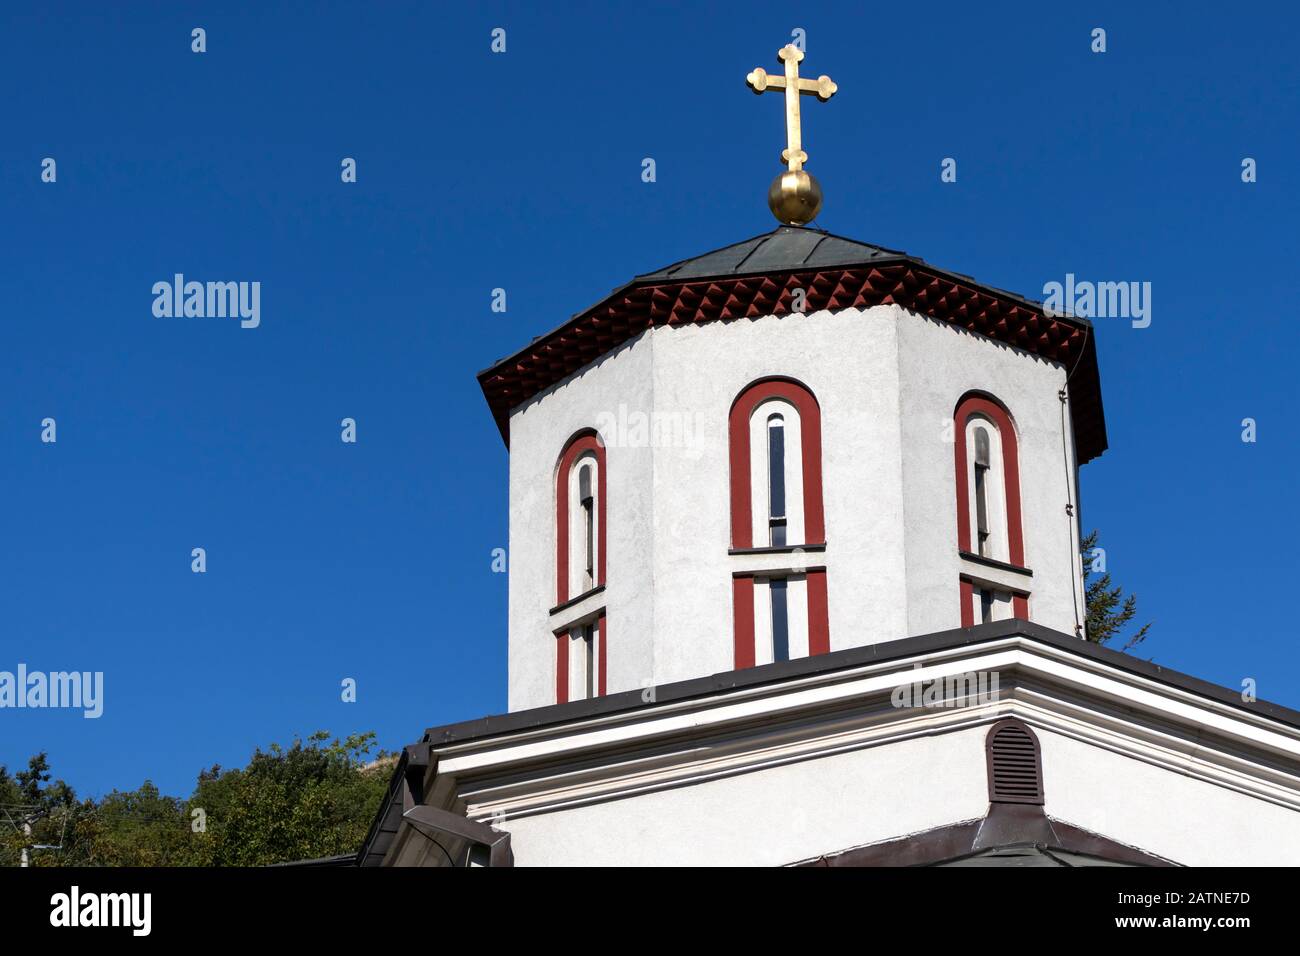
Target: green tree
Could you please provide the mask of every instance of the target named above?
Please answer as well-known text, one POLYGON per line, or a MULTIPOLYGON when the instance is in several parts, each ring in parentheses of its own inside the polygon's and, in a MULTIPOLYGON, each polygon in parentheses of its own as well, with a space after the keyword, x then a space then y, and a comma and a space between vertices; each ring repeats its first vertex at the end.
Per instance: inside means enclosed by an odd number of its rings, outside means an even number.
POLYGON ((285 748, 272 743, 266 751, 257 748, 245 768, 225 770, 217 765, 200 773, 195 790, 188 801, 165 795, 149 780, 135 791, 113 791, 100 800, 78 801, 72 789, 61 780, 51 783, 47 755, 32 756, 27 769, 12 775, 0 766, 0 824, 0 865, 18 865, 23 847, 39 843, 59 848, 30 853, 32 866, 254 866, 356 852, 387 789, 394 757, 381 751, 373 761, 366 758, 375 747, 374 733, 356 734, 339 741, 322 730, 285 748))
POLYGON ((189 832, 183 801, 163 794, 147 779, 138 790, 132 791, 113 791, 93 805, 93 812, 77 815, 69 837, 65 841, 64 866, 73 863, 95 866, 159 866, 184 865, 190 859, 189 832))
POLYGON ((192 835, 190 863, 194 865, 253 866, 355 852, 360 846, 386 789, 392 761, 382 752, 379 760, 367 763, 366 757, 374 747, 374 733, 357 734, 332 742, 323 730, 303 741, 296 738, 287 749, 273 743, 268 751, 256 750, 246 768, 226 771, 217 766, 201 773, 197 788, 185 807, 188 817, 201 810, 205 831, 192 835))
MULTIPOLYGON (((45 846, 60 846, 68 824, 80 809, 73 791, 62 779, 51 782, 47 752, 42 752, 30 757, 27 768, 10 776, 6 767, 0 766, 0 824, 5 828, 0 835, 0 865, 19 865, 24 847, 45 846)), ((29 850, 30 865, 41 865, 47 861, 46 850, 29 850)))
MULTIPOLYGON (((1136 614, 1136 594, 1125 595, 1122 587, 1113 583, 1109 572, 1102 567, 1094 570, 1098 533, 1094 530, 1081 541, 1081 551, 1083 556, 1086 597, 1086 640, 1103 645, 1115 638, 1129 624, 1136 614)), ((1144 641, 1151 626, 1149 621, 1130 635, 1120 650, 1127 651, 1144 641)))

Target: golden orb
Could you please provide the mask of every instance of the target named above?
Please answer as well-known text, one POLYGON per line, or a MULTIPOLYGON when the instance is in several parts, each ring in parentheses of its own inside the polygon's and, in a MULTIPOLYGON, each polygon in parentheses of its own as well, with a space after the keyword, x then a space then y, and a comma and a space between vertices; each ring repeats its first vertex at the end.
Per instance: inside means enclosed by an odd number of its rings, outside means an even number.
POLYGON ((795 171, 785 171, 778 175, 770 187, 768 199, 771 211, 780 222, 795 225, 805 225, 816 217, 822 205, 822 191, 815 177, 802 169, 795 171))

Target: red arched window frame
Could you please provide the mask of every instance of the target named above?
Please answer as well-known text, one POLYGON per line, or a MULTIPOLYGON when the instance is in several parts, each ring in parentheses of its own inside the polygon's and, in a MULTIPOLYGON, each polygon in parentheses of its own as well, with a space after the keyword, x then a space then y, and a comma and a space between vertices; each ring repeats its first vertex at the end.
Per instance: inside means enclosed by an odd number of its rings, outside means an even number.
MULTIPOLYGON (((803 497, 804 541, 790 543, 790 547, 826 544, 822 478, 822 451, 820 407, 811 390, 797 380, 781 377, 770 377, 755 381, 742 390, 733 403, 729 416, 730 509, 733 551, 754 548, 753 533, 750 421, 755 410, 761 403, 775 398, 787 401, 795 407, 800 421, 803 497)), ((733 641, 734 667, 740 669, 755 666, 754 573, 738 573, 733 576, 733 641)), ((804 572, 808 591, 808 635, 810 656, 830 652, 826 572, 825 568, 812 568, 804 572)))
POLYGON ((569 503, 569 477, 573 466, 579 456, 589 451, 594 453, 597 470, 597 537, 596 586, 604 586, 606 579, 606 531, 607 493, 605 447, 594 430, 584 430, 571 437, 561 454, 556 472, 555 489, 556 515, 556 606, 561 605, 570 599, 569 586, 569 530, 570 526, 569 503))
POLYGON ((822 483, 820 408, 812 392, 799 382, 784 378, 768 378, 752 383, 743 390, 732 405, 729 417, 730 479, 732 544, 734 549, 753 548, 751 468, 750 463, 750 418, 759 404, 773 398, 783 399, 795 406, 800 418, 805 540, 791 545, 825 544, 825 534, 822 483))
MULTIPOLYGON (((1025 567, 1018 458, 1018 438, 1013 421, 1007 409, 990 395, 975 392, 966 394, 958 403, 954 415, 954 438, 958 545, 960 552, 973 552, 968 499, 969 495, 966 429, 971 416, 981 415, 991 421, 998 430, 1001 445, 1007 527, 1007 540, 1010 563, 1018 567, 1025 567)), ((963 579, 960 584, 961 622, 963 627, 974 626, 973 584, 963 579)), ((1018 618, 1028 619, 1028 600, 1022 595, 1012 595, 1013 613, 1018 618)))

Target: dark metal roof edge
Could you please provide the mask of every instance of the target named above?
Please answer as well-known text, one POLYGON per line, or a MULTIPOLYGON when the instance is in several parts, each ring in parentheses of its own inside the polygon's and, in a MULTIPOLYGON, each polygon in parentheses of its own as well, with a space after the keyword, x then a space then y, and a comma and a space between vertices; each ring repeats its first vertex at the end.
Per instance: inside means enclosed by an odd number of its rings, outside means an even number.
MULTIPOLYGON (((893 249, 819 229, 804 227, 782 226, 771 232, 758 235, 671 264, 660 269, 638 275, 614 293, 648 280, 693 282, 713 280, 728 277, 738 278, 750 275, 771 274, 800 271, 809 268, 836 268, 840 266, 807 266, 807 261, 826 239, 833 239, 856 246, 878 250, 885 257, 853 263, 845 262, 844 267, 888 261, 906 261, 911 264, 926 268, 946 278, 975 285, 991 293, 1013 299, 1041 311, 1043 303, 1019 293, 997 287, 970 275, 943 268, 902 250, 893 249), (757 240, 769 239, 783 229, 797 230, 817 234, 822 237, 799 265, 774 269, 762 269, 746 272, 737 269, 724 273, 705 274, 680 280, 670 274, 671 270, 693 261, 757 240)), ((1078 326, 1092 328, 1092 323, 1087 318, 1070 314, 1058 314, 1053 317, 1078 326)), ((576 318, 581 312, 571 317, 576 318)))
MULTIPOLYGON (((1300 729, 1300 711, 1260 700, 1247 704, 1236 691, 1019 618, 918 636, 682 681, 655 688, 655 704, 645 702, 641 688, 590 700, 547 706, 439 726, 426 730, 420 743, 433 745, 485 739, 519 731, 559 726, 568 722, 709 696, 722 692, 758 686, 931 652, 990 642, 1012 636, 1022 636, 1193 693, 1246 712, 1300 729)), ((400 810, 408 753, 405 749, 396 766, 387 792, 357 856, 358 866, 377 865, 387 852, 393 833, 379 846, 386 819, 395 808, 400 810)))
MULTIPOLYGON (((993 286, 976 278, 937 266, 915 257, 907 256, 910 262, 951 280, 971 284, 991 293, 1015 300, 1038 311, 1043 313, 1043 302, 1029 298, 1021 294, 993 286)), ((1052 314, 1052 318, 1067 324, 1092 331, 1093 325, 1089 319, 1071 314, 1052 314)))
MULTIPOLYGON (((686 278, 657 276, 653 278, 639 276, 587 309, 574 314, 565 323, 538 337, 545 338, 564 329, 570 322, 623 291, 642 285, 689 284, 750 278, 758 276, 776 276, 818 270, 845 269, 904 264, 928 271, 943 279, 976 287, 989 294, 1008 299, 1039 312, 1043 313, 1043 303, 1019 293, 998 287, 972 276, 941 267, 915 256, 890 250, 881 250, 888 252, 888 256, 827 265, 792 264, 773 268, 762 268, 749 272, 732 271, 703 274, 686 278)), ((1054 313, 1051 317, 1067 325, 1090 330, 1095 327, 1088 318, 1067 313, 1054 313)))
POLYGON ((266 868, 311 867, 319 867, 356 866, 360 853, 349 853, 325 857, 268 864, 266 868))
MULTIPOLYGON (((738 279, 762 275, 783 275, 815 269, 853 268, 885 264, 905 264, 928 270, 945 279, 975 286, 988 293, 1012 300, 1039 312, 1043 311, 1041 302, 981 281, 973 277, 936 266, 916 256, 878 246, 871 246, 888 255, 875 259, 824 266, 794 265, 771 269, 758 269, 751 272, 727 272, 680 278, 661 273, 693 259, 685 259, 655 272, 638 275, 578 312, 573 313, 561 323, 534 337, 525 345, 477 372, 475 377, 483 390, 485 379, 507 365, 523 357, 538 343, 558 335, 580 318, 628 291, 641 286, 679 283, 690 284, 727 279, 738 279)), ((1065 324, 1089 330, 1084 356, 1095 338, 1092 324, 1088 319, 1068 314, 1052 316, 1065 324)), ((693 258, 697 258, 760 239, 769 238, 772 232, 731 244, 693 258)), ((860 246, 870 245, 820 230, 807 230, 823 234, 823 239, 832 238, 860 246)), ((498 427, 508 448, 509 442, 506 420, 498 420, 498 427)), ((1106 446, 1103 419, 1102 430, 1102 451, 1106 446)), ((488 395, 483 393, 495 418, 488 395)), ((1096 363, 1095 347, 1092 360, 1096 363)))
MULTIPOLYGON (((1109 447, 1101 382, 1100 364, 1096 344, 1097 338, 1090 323, 1087 327, 1088 335, 1075 370, 1082 370, 1084 377, 1093 379, 1093 388, 1085 390, 1085 394, 1095 394, 1095 406, 1092 410, 1096 415, 1097 445, 1095 453, 1080 461, 1081 465, 1100 457, 1109 447)), ((1067 372, 1067 387, 1073 374, 1067 372)), ((1071 392, 1071 401, 1075 400, 1071 392)))
POLYGON ((787 865, 795 867, 874 867, 879 866, 906 867, 947 865, 982 855, 1015 848, 1055 850, 1108 862, 1139 866, 1169 867, 1181 864, 1145 850, 1075 826, 1046 815, 1041 807, 1024 808, 1005 817, 998 829, 998 838, 988 845, 981 845, 981 837, 1001 810, 993 803, 985 817, 943 825, 916 833, 895 837, 865 845, 827 853, 787 865))
POLYGON ((387 789, 360 849, 356 855, 356 866, 377 865, 386 853, 391 838, 381 847, 377 846, 379 838, 384 829, 383 824, 396 804, 399 810, 401 793, 399 788, 404 785, 406 768, 409 757, 409 751, 404 747, 394 767, 387 789), (378 856, 379 860, 372 864, 367 861, 373 856, 378 856))
MULTIPOLYGON (((1043 312, 1043 303, 1015 292, 999 288, 974 277, 937 266, 915 256, 890 250, 888 257, 831 265, 794 265, 744 272, 717 273, 681 278, 670 277, 644 281, 640 276, 582 312, 576 313, 562 325, 538 338, 545 338, 564 329, 570 322, 625 290, 641 285, 672 283, 689 284, 766 276, 777 276, 808 271, 859 268, 880 265, 904 264, 928 271, 943 279, 977 287, 988 294, 1008 299, 1041 313, 1043 312)), ((1091 341, 1095 337, 1091 332, 1095 327, 1089 319, 1071 314, 1053 314, 1052 318, 1064 324, 1087 330, 1091 341)), ((527 350, 522 348, 515 355, 527 350)))
MULTIPOLYGON (((612 298, 638 285, 655 284, 666 282, 693 282, 719 278, 729 275, 733 277, 762 274, 769 270, 759 270, 753 273, 720 273, 715 275, 676 279, 668 272, 694 260, 753 242, 769 239, 782 228, 804 228, 800 227, 779 227, 775 230, 756 235, 700 254, 682 259, 653 271, 636 275, 631 280, 615 288, 586 308, 572 314, 560 324, 533 337, 527 344, 503 357, 476 373, 476 379, 480 380, 504 364, 524 354, 535 343, 557 334, 578 318, 612 298)), ((834 238, 857 245, 871 245, 821 230, 809 229, 805 231, 819 233, 825 238, 834 238)), ((900 258, 912 258, 905 253, 876 246, 872 247, 900 258)), ((804 266, 788 269, 770 270, 774 273, 785 271, 800 271, 804 266)))
POLYGON ((1299 729, 1300 711, 1261 700, 1245 703, 1239 692, 1019 618, 859 647, 676 682, 654 688, 654 703, 646 703, 642 688, 581 701, 546 706, 427 728, 420 742, 434 745, 467 742, 516 732, 558 726, 568 722, 621 713, 743 689, 908 657, 913 655, 990 642, 1010 636, 1020 636, 1118 668, 1299 729))
POLYGON ((572 314, 560 324, 534 337, 525 345, 476 373, 475 377, 481 384, 485 377, 495 372, 502 366, 524 355, 536 344, 560 333, 576 320, 613 298, 640 284, 637 278, 615 288, 585 308, 572 314))

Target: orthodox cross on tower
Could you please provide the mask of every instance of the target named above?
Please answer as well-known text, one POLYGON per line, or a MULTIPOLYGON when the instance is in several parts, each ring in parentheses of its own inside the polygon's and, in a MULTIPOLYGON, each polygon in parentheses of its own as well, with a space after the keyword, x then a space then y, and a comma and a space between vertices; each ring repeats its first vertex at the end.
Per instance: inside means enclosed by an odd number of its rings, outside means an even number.
POLYGON ((769 206, 779 221, 796 225, 806 224, 816 216, 821 206, 822 196, 819 184, 803 167, 808 155, 802 148, 800 102, 800 95, 815 95, 823 101, 829 100, 837 90, 836 84, 825 74, 816 80, 800 79, 797 67, 805 54, 791 43, 778 51, 778 60, 784 64, 784 76, 772 76, 760 67, 747 74, 747 82, 758 95, 769 90, 785 91, 787 138, 787 147, 780 156, 787 165, 787 171, 777 176, 769 191, 769 206))

